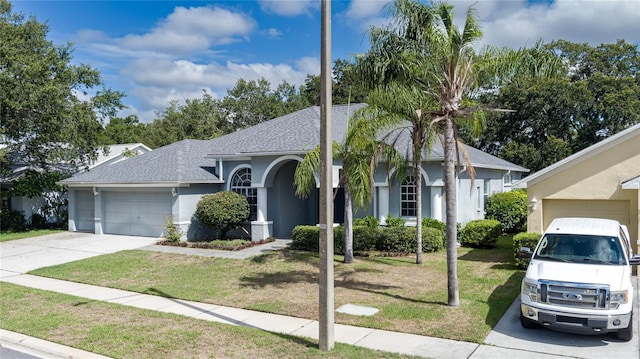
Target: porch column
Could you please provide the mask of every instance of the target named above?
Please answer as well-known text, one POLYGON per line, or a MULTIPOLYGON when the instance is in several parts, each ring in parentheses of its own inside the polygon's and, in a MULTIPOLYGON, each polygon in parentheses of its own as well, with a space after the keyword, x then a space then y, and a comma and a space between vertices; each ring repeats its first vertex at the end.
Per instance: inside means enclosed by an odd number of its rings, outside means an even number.
POLYGON ((252 241, 258 241, 266 239, 272 235, 272 221, 266 221, 267 217, 268 200, 267 199, 267 187, 256 187, 257 193, 257 207, 256 220, 251 222, 251 233, 252 241))
POLYGON ((442 187, 436 186, 430 186, 431 206, 431 217, 440 221, 443 221, 442 208, 442 187))
POLYGON ((67 208, 68 218, 68 230, 73 232, 77 230, 76 226, 75 221, 77 215, 76 210, 77 206, 76 199, 76 190, 72 189, 68 191, 68 204, 67 208))
POLYGON ((378 210, 378 218, 381 225, 386 225, 386 219, 389 212, 389 186, 379 186, 377 188, 378 200, 377 198, 378 210))
POLYGON ((101 203, 101 199, 102 195, 100 190, 94 187, 92 190, 94 195, 94 233, 100 235, 104 234, 103 232, 103 228, 101 219, 102 215, 101 207, 102 207, 101 203))

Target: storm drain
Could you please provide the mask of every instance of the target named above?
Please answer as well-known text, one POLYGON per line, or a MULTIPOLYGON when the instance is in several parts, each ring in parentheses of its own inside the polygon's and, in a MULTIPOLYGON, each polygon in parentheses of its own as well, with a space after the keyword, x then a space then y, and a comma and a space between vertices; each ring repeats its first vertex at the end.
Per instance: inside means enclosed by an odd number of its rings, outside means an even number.
POLYGON ((380 309, 351 304, 346 304, 339 307, 336 311, 339 313, 354 315, 363 316, 371 316, 377 313, 380 309))

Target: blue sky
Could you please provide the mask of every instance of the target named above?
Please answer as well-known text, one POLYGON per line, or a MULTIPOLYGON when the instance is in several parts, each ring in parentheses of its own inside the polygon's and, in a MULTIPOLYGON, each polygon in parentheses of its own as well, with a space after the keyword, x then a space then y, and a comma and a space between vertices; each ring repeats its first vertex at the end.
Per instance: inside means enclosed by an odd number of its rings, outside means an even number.
MULTIPOLYGON (((33 16, 49 25, 48 39, 57 44, 74 43, 74 62, 87 64, 99 70, 107 87, 127 93, 123 101, 129 107, 119 115, 135 114, 144 122, 149 122, 173 100, 201 97, 203 89, 218 98, 224 97, 227 89, 233 87, 238 79, 256 80, 263 76, 275 87, 284 80, 296 85, 302 85, 307 74, 318 74, 320 63, 320 0, 197 1, 105 1, 13 0, 13 11, 33 16)), ((499 0, 461 1, 450 1, 456 8, 456 14, 462 18, 468 6, 475 4, 484 34, 483 41, 477 45, 507 46, 517 48, 534 44, 539 38, 547 42, 560 39, 597 45, 623 39, 636 44, 640 43, 640 1, 636 0, 499 0)), ((332 1, 332 58, 350 59, 354 55, 368 49, 366 30, 371 26, 389 23, 383 10, 386 0, 332 1)))

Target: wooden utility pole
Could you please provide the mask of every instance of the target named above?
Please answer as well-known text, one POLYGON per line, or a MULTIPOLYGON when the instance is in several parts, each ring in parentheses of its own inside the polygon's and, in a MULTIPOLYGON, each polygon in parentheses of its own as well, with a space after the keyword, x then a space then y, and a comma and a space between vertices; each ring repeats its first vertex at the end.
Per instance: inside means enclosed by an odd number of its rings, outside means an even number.
POLYGON ((333 160, 331 123, 332 103, 331 45, 331 0, 322 0, 321 51, 321 100, 320 113, 321 119, 320 140, 321 158, 320 181, 320 235, 319 252, 320 260, 319 291, 319 350, 330 351, 334 346, 334 273, 333 254, 334 250, 333 237, 333 222, 332 167, 333 160))

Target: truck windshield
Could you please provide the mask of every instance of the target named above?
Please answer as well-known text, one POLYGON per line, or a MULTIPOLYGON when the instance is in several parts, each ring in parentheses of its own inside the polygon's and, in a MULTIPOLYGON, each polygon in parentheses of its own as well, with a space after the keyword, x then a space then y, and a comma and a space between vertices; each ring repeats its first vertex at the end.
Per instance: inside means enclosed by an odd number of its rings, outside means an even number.
POLYGON ((619 241, 614 237, 586 235, 560 234, 548 234, 542 238, 538 246, 534 258, 541 260, 552 260, 568 262, 594 264, 625 265, 625 259, 619 241))

